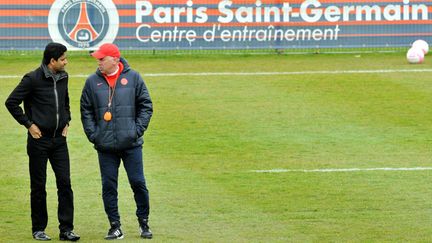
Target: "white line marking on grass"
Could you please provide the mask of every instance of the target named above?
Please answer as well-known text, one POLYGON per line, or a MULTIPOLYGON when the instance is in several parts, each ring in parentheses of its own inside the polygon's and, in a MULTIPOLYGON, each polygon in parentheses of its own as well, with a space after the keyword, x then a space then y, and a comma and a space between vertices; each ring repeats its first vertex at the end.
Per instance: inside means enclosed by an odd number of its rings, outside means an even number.
MULTIPOLYGON (((432 72, 432 69, 402 69, 398 70, 392 69, 387 69, 385 70, 332 70, 310 71, 303 71, 281 72, 214 72, 180 73, 151 73, 141 74, 145 77, 161 77, 184 76, 265 76, 288 75, 300 75, 323 74, 359 74, 382 73, 411 73, 428 72, 432 72)), ((23 75, 0 75, 0 79, 13 78, 21 78, 23 75)), ((88 74, 73 74, 69 77, 76 78, 85 78, 89 76, 88 74)))
POLYGON ((365 74, 374 73, 399 73, 422 72, 432 72, 432 69, 403 69, 399 70, 338 70, 330 71, 332 70, 314 71, 303 71, 281 72, 216 72, 194 73, 163 73, 143 74, 143 76, 155 77, 170 76, 264 76, 287 75, 299 75, 322 74, 360 74, 367 73, 365 74))
POLYGON ((320 169, 312 169, 308 170, 296 169, 281 169, 259 170, 253 170, 250 172, 261 173, 279 173, 298 172, 302 172, 306 173, 317 172, 323 173, 328 172, 348 172, 369 171, 417 171, 432 170, 432 167, 422 167, 400 168, 394 168, 387 167, 383 168, 344 168, 336 169, 338 168, 320 169))
MULTIPOLYGON (((21 78, 25 75, 0 75, 0 79, 16 78, 21 78)), ((69 77, 78 78, 86 78, 90 75, 79 74, 75 74, 77 75, 69 75, 69 77)))

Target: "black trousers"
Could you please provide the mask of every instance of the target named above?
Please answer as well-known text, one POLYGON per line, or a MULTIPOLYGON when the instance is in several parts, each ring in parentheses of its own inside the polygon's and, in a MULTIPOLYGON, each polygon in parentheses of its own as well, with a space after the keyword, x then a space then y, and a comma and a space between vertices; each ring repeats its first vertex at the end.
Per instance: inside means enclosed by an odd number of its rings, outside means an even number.
POLYGON ((73 192, 71 187, 70 174, 70 165, 69 156, 66 138, 62 136, 52 137, 43 137, 39 139, 33 139, 29 133, 27 143, 27 153, 29 157, 29 165, 31 188, 31 207, 32 231, 44 231, 48 222, 48 218, 46 198, 46 179, 47 161, 49 160, 56 178, 56 182, 58 198, 58 214, 59 228, 61 232, 73 230, 73 216, 74 212, 73 197, 73 192))

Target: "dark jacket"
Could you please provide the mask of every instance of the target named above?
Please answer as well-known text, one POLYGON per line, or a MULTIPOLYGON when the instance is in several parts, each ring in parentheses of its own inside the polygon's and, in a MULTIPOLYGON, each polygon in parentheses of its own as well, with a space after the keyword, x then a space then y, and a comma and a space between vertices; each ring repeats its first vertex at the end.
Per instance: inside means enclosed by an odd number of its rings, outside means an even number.
POLYGON ((80 103, 81 111, 81 118, 84 130, 90 142, 92 142, 97 150, 106 151, 118 151, 139 146, 143 144, 143 135, 149 124, 153 111, 152 102, 145 84, 139 73, 131 69, 125 59, 121 58, 124 68, 117 81, 111 107, 112 121, 105 121, 103 117, 108 108, 109 92, 109 87, 108 83, 99 70, 98 70, 87 79, 83 89, 80 103))
POLYGON ((21 81, 6 100, 5 105, 14 118, 21 124, 28 128, 34 123, 38 126, 41 131, 43 136, 50 136, 61 135, 62 130, 71 119, 68 90, 68 74, 65 72, 60 72, 56 74, 52 74, 46 65, 42 64, 40 67, 24 76, 21 81), (19 105, 24 101, 24 111, 19 105))

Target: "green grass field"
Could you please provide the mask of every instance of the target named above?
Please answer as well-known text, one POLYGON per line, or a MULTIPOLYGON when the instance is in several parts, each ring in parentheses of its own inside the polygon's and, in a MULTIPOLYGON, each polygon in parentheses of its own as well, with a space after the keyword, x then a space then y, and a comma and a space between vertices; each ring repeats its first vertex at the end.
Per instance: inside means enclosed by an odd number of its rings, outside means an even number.
MULTIPOLYGON (((143 74, 154 103, 154 115, 145 137, 145 172, 151 199, 150 224, 157 242, 432 242, 432 170, 403 171, 309 172, 257 173, 253 170, 287 169, 294 170, 367 168, 399 168, 430 167, 432 155, 432 61, 427 58, 422 65, 407 65, 404 52, 381 54, 242 55, 126 56, 132 67, 143 74), (305 73, 268 75, 145 75, 152 74, 209 72, 213 73, 242 72, 300 72, 305 73), (355 71, 350 73, 314 73, 310 71, 336 71, 355 71), (354 72, 361 70, 388 70, 384 72, 354 72)), ((96 152, 83 133, 79 112, 79 99, 85 78, 75 76, 95 72, 96 62, 86 55, 71 53, 67 70, 71 75, 69 87, 71 99, 72 121, 68 137, 72 171, 72 184, 75 195, 75 231, 82 236, 81 242, 102 242, 109 226, 103 209, 100 178, 96 152)), ((30 217, 28 161, 25 148, 26 130, 16 123, 2 104, 21 78, 3 78, 0 87, 0 161, 0 242, 32 242, 30 217)), ((119 204, 125 238, 123 242, 139 242, 133 197, 124 170, 120 167, 119 204)), ((0 75, 21 75, 39 66, 41 56, 14 56, 0 55, 0 75)), ((48 235, 58 242, 57 201, 54 174, 49 166, 47 184, 49 215, 48 235)))

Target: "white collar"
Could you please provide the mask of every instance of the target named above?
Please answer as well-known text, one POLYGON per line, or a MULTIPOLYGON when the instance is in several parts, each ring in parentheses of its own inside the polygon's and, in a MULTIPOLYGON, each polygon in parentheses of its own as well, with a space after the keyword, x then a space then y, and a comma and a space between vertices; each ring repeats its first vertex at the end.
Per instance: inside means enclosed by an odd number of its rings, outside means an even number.
POLYGON ((106 75, 108 76, 112 76, 116 75, 119 70, 119 66, 117 66, 117 68, 113 73, 109 74, 106 75))

